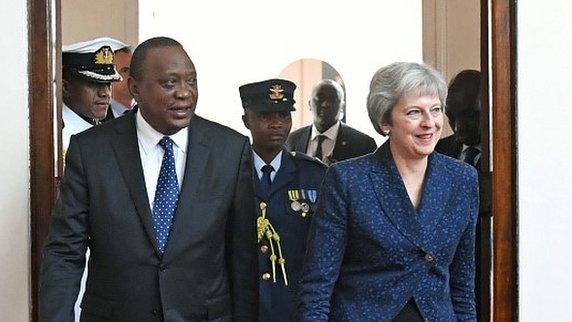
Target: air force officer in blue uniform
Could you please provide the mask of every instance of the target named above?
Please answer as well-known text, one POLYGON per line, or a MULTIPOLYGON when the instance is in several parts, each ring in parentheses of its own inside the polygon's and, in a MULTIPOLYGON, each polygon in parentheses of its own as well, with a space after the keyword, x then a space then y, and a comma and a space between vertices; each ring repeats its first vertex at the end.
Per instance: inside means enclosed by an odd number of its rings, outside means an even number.
POLYGON ((307 251, 302 277, 300 315, 302 321, 418 322, 425 321, 476 321, 474 293, 474 257, 475 225, 478 209, 478 185, 476 169, 465 163, 433 151, 440 136, 443 123, 443 104, 446 100, 447 88, 441 76, 431 67, 415 63, 394 63, 379 70, 372 79, 367 105, 370 118, 375 129, 381 134, 390 138, 375 153, 354 159, 337 163, 328 169, 315 216, 309 233, 307 251))
POLYGON ((255 170, 255 191, 258 209, 259 275, 260 291, 259 321, 270 321, 275 322, 295 320, 295 299, 301 267, 306 246, 306 236, 313 214, 318 191, 326 169, 325 165, 315 158, 296 152, 289 153, 283 148, 292 125, 291 114, 293 110, 295 85, 290 81, 278 79, 247 84, 239 88, 244 111, 243 122, 252 134, 253 162, 255 170))

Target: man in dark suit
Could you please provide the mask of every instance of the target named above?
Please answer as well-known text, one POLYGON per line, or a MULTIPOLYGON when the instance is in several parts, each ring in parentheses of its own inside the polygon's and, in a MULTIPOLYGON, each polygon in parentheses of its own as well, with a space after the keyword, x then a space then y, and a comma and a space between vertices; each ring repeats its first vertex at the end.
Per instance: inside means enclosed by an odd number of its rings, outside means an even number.
POLYGON ((340 84, 331 80, 323 80, 313 88, 311 99, 309 101, 310 108, 313 114, 313 125, 303 127, 291 133, 286 143, 286 147, 290 150, 309 154, 318 158, 327 164, 351 158, 361 156, 373 152, 376 148, 376 144, 373 138, 341 122, 340 119, 341 112, 345 103, 344 98, 344 91, 340 84))
POLYGON ((490 258, 491 250, 490 237, 482 237, 490 233, 491 200, 490 202, 491 188, 489 171, 481 169, 481 138, 480 121, 481 99, 481 72, 474 70, 463 70, 453 78, 449 86, 446 109, 446 114, 454 134, 438 141, 435 150, 448 156, 464 161, 477 169, 479 176, 479 216, 476 229, 475 258, 476 267, 475 278, 475 294, 479 321, 483 310, 489 310, 487 303, 481 303, 488 300, 490 296, 484 296, 484 292, 490 291, 488 274, 485 272, 490 271, 490 258))
POLYGON ((450 126, 453 130, 454 134, 438 141, 436 150, 441 153, 464 161, 472 165, 478 169, 480 165, 480 157, 481 153, 480 142, 481 131, 480 133, 481 85, 481 79, 480 72, 473 70, 464 70, 457 75, 451 82, 448 92, 446 112, 450 126))
POLYGON ((290 130, 292 122, 290 113, 293 109, 295 84, 278 78, 265 81, 240 86, 240 93, 245 113, 242 121, 250 131, 253 139, 253 161, 256 174, 255 184, 256 198, 260 214, 258 222, 260 302, 259 315, 259 322, 287 322, 295 320, 295 300, 301 268, 306 246, 306 237, 321 182, 327 167, 318 160, 302 153, 288 152, 284 149, 284 144, 290 130))
POLYGON ((51 219, 50 232, 44 252, 40 286, 40 321, 73 321, 73 304, 77 295, 87 247, 91 251, 86 290, 82 302, 81 321, 254 321, 257 317, 256 237, 251 152, 249 139, 228 128, 206 120, 194 114, 198 95, 195 67, 182 46, 173 39, 161 37, 145 41, 134 50, 129 81, 130 90, 139 106, 133 112, 72 137, 66 160, 66 171, 55 211, 51 219))

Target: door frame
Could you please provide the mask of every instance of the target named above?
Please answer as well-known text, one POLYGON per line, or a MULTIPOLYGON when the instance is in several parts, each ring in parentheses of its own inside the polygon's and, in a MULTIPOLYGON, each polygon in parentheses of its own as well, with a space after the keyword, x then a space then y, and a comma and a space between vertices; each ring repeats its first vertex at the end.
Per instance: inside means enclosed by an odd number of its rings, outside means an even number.
MULTIPOLYGON (((518 321, 518 276, 517 253, 518 249, 517 226, 517 174, 516 151, 517 146, 516 119, 516 2, 508 0, 490 0, 491 48, 490 52, 492 89, 492 105, 491 109, 493 166, 492 180, 493 244, 493 298, 492 321, 506 322, 518 321)), ((61 106, 61 95, 53 90, 54 79, 61 84, 61 0, 28 0, 29 27, 29 78, 30 156, 31 262, 31 321, 38 321, 38 299, 39 275, 42 248, 47 235, 49 218, 53 209, 57 192, 58 174, 62 164, 57 164, 55 153, 57 145, 52 140, 59 121, 54 118, 54 111, 61 106)), ((487 37, 481 43, 488 47, 487 37)), ((62 139, 58 135, 57 142, 62 139)))

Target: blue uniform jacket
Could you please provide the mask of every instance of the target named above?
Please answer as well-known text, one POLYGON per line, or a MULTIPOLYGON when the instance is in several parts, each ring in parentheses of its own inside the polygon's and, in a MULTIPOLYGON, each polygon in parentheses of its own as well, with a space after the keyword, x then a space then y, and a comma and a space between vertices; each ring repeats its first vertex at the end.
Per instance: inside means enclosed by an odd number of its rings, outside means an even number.
POLYGON ((475 225, 478 209, 478 185, 476 172, 473 167, 435 152, 428 157, 428 165, 421 203, 416 211, 411 203, 390 151, 388 142, 373 154, 335 164, 328 170, 309 234, 307 252, 302 274, 299 312, 301 321, 391 321, 412 297, 426 321, 475 321, 474 282, 474 247, 475 225))
MULTIPOLYGON (((307 233, 313 215, 317 194, 327 167, 319 161, 306 155, 298 153, 289 153, 283 149, 281 165, 272 183, 269 198, 264 198, 259 190, 259 180, 255 180, 255 191, 257 195, 257 205, 261 200, 267 203, 266 217, 279 235, 283 256, 286 261, 285 266, 288 286, 286 286, 280 265, 276 264, 276 274, 273 274, 270 258, 271 254, 271 245, 265 237, 258 243, 260 294, 259 321, 277 322, 282 321, 294 321, 296 312, 296 296, 299 277, 305 251, 307 233), (311 210, 305 213, 301 208, 297 211, 292 209, 292 204, 295 200, 301 205, 305 203, 311 210)), ((275 252, 278 257, 278 251, 276 243, 274 243, 275 252)))

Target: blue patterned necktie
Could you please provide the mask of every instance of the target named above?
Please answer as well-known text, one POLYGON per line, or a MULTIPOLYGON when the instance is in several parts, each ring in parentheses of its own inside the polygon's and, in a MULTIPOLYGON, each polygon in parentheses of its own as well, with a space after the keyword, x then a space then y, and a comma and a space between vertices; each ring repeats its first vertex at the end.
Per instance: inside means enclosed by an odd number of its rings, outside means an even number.
POLYGON ((260 189, 262 193, 263 196, 268 197, 271 187, 271 178, 270 174, 274 171, 273 167, 270 165, 265 165, 261 168, 262 174, 263 172, 260 182, 260 189))
POLYGON ((167 243, 174 215, 177 207, 178 197, 179 196, 178 183, 175 167, 175 163, 173 151, 173 141, 168 137, 164 137, 159 141, 159 145, 164 149, 164 154, 158 179, 156 189, 153 206, 153 226, 157 243, 162 254, 167 243))

